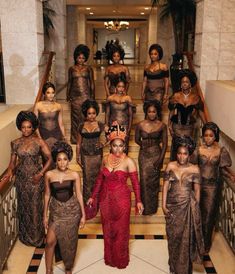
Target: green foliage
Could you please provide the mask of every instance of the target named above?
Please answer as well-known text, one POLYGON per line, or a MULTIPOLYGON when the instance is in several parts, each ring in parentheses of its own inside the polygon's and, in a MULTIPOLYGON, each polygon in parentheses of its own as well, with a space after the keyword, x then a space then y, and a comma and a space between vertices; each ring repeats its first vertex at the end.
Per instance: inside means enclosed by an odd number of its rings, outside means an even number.
POLYGON ((151 0, 152 6, 152 7, 156 7, 155 6, 160 8, 160 20, 164 20, 170 17, 172 18, 174 34, 175 38, 175 48, 176 52, 181 52, 184 50, 185 38, 185 34, 186 28, 195 28, 195 22, 196 0, 151 0), (190 24, 194 26, 189 26, 186 24, 190 24))
POLYGON ((53 21, 52 21, 51 17, 55 16, 56 13, 50 5, 50 0, 44 0, 42 1, 43 9, 43 20, 44 32, 49 38, 49 31, 50 29, 54 29, 53 21))

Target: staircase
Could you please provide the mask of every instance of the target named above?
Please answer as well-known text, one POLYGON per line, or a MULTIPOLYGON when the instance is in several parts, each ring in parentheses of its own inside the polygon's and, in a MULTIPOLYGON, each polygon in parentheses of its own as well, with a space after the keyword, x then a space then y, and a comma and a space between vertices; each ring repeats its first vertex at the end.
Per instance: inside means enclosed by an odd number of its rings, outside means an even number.
MULTIPOLYGON (((162 188, 163 180, 162 176, 163 172, 162 172, 160 181, 159 203, 159 207, 157 213, 153 215, 149 216, 141 216, 135 214, 135 206, 134 193, 131 194, 132 200, 131 216, 130 223, 147 224, 165 224, 165 220, 164 215, 162 209, 162 188)), ((135 125, 139 122, 144 119, 144 115, 142 107, 142 100, 133 100, 136 105, 136 112, 133 117, 133 121, 130 139, 129 146, 129 151, 128 156, 135 160, 138 167, 138 160, 139 146, 134 142, 135 125)), ((70 139, 70 108, 69 104, 65 101, 60 101, 63 108, 63 117, 65 128, 67 141, 71 140, 70 139)), ((74 157, 70 164, 70 168, 77 171, 80 175, 81 179, 83 177, 81 168, 76 162, 76 157, 74 157)), ((162 171, 164 170, 166 165, 169 161, 170 155, 170 149, 171 139, 169 135, 167 151, 165 157, 162 171)), ((162 118, 163 122, 167 124, 168 116, 168 111, 166 106, 164 106, 162 114, 162 118)), ((90 223, 101 223, 100 217, 100 213, 93 219, 87 222, 90 223)), ((97 120, 104 122, 105 120, 105 113, 100 112, 98 116, 97 120)), ((104 147, 104 154, 109 154, 109 146, 104 147)), ((74 156, 76 155, 76 145, 72 145, 74 156)), ((101 142, 104 142, 105 138, 104 133, 101 136, 101 142)), ((101 101, 98 100, 100 106, 100 110, 102 110, 101 101)), ((129 178, 128 183, 131 189, 131 183, 129 178)))

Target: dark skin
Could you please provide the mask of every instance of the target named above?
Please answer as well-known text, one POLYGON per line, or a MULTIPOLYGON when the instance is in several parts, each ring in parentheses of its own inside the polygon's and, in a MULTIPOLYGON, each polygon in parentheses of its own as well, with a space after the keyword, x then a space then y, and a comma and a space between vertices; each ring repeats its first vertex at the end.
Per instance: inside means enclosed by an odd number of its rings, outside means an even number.
MULTIPOLYGON (((137 169, 136 165, 133 159, 132 159, 126 155, 123 159, 121 163, 117 168, 116 170, 120 170, 122 171, 132 173, 130 172, 135 172, 137 169)), ((120 139, 114 139, 111 143, 110 148, 111 146, 111 153, 117 156, 118 157, 122 157, 122 156, 124 153, 125 148, 124 141, 120 139)), ((114 172, 115 171, 108 163, 108 155, 106 155, 103 160, 102 163, 101 169, 103 169, 103 167, 106 167, 110 172, 114 172)), ((144 207, 143 209, 143 204, 140 202, 138 202, 136 206, 140 215, 142 214, 144 207)), ((87 205, 92 205, 94 201, 93 198, 89 198, 87 202, 87 205)))
MULTIPOLYGON (((88 131, 86 132, 94 132, 99 126, 99 125, 96 119, 97 115, 96 110, 92 107, 87 110, 86 120, 84 124, 84 128, 88 131)), ((82 141, 82 137, 80 133, 78 132, 77 144, 76 149, 76 159, 78 164, 82 167, 81 161, 80 158, 80 152, 82 141)), ((105 146, 105 144, 103 144, 100 142, 96 144, 97 149, 98 148, 101 148, 105 146)))
MULTIPOLYGON (((145 70, 150 70, 148 71, 154 72, 158 70, 164 70, 164 71, 168 70, 168 68, 166 64, 160 62, 159 59, 159 55, 157 50, 155 49, 154 49, 150 52, 149 56, 151 60, 151 64, 145 66, 145 70)), ((166 102, 168 98, 169 90, 169 79, 170 78, 166 77, 164 79, 164 87, 165 91, 164 95, 163 102, 166 102)), ((143 80, 142 91, 141 95, 143 102, 145 97, 144 93, 147 83, 147 77, 145 76, 143 80)))
MULTIPOLYGON (((126 95, 126 87, 125 83, 120 81, 117 85, 115 94, 112 95, 107 98, 107 101, 113 101, 119 104, 126 102, 132 103, 131 97, 128 95, 126 95)), ((128 112, 129 121, 128 125, 127 134, 128 136, 130 134, 133 117, 133 113, 131 105, 129 103, 128 112)), ((110 115, 110 106, 108 103, 106 110, 105 121, 107 125, 109 123, 110 115)))
POLYGON ((162 129, 162 145, 161 154, 158 161, 153 164, 156 169, 160 168, 163 162, 167 147, 168 140, 167 133, 167 128, 165 124, 159 120, 158 121, 157 111, 155 107, 156 106, 149 106, 146 113, 146 119, 142 121, 136 126, 135 135, 135 141, 141 148, 142 144, 141 135, 141 131, 144 131, 148 133, 161 131, 162 129))
MULTIPOLYGON (((208 159, 211 159, 215 157, 219 157, 221 149, 219 145, 215 140, 215 136, 214 132, 210 129, 208 129, 204 132, 203 139, 203 146, 202 144, 199 148, 199 152, 201 155, 205 155, 208 159)), ((228 167, 222 167, 224 168, 220 168, 221 173, 225 176, 229 178, 235 182, 235 175, 233 171, 228 167)))
MULTIPOLYGON (((192 105, 196 105, 200 100, 200 96, 193 91, 191 85, 190 81, 188 77, 183 77, 181 80, 181 91, 174 93, 174 95, 170 98, 170 102, 174 104, 179 103, 185 106, 186 107, 192 105)), ((203 111, 199 109, 198 111, 194 110, 193 116, 199 116, 203 124, 205 124, 207 122, 206 120, 204 111, 203 111)), ((169 112, 169 116, 168 123, 169 130, 172 136, 173 136, 172 123, 171 119, 174 114, 175 114, 175 110, 174 109, 169 112)))
POLYGON ((95 99, 95 89, 94 78, 94 74, 93 69, 85 64, 86 60, 85 56, 82 54, 81 54, 77 56, 76 63, 74 66, 69 69, 68 76, 67 94, 66 95, 67 101, 69 101, 71 100, 70 95, 70 91, 72 83, 72 72, 73 70, 77 70, 79 73, 88 71, 88 77, 89 85, 91 90, 91 94, 90 95, 92 99, 95 99))
MULTIPOLYGON (((49 168, 52 162, 51 154, 49 149, 47 145, 42 139, 38 137, 34 134, 34 130, 30 121, 23 121, 21 127, 22 137, 18 138, 23 140, 23 144, 27 149, 27 144, 29 144, 33 140, 37 142, 40 146, 42 153, 47 160, 41 171, 33 176, 33 182, 34 184, 38 184, 40 180, 49 168)), ((2 179, 1 181, 8 180, 10 181, 12 179, 17 163, 17 155, 12 153, 9 165, 6 173, 2 179)))
MULTIPOLYGON (((114 51, 112 60, 113 64, 110 65, 106 68, 105 75, 107 75, 110 73, 118 74, 122 72, 124 72, 126 76, 126 79, 129 79, 130 75, 128 68, 125 65, 121 64, 120 63, 121 59, 120 54, 119 52, 115 52, 114 51)), ((105 89, 106 93, 106 97, 110 96, 110 92, 109 91, 111 83, 110 82, 109 77, 105 77, 104 84, 105 89)), ((127 82, 126 87, 126 93, 128 92, 129 86, 129 82, 127 82)))
MULTIPOLYGON (((187 148, 183 146, 182 146, 178 148, 177 153, 177 161, 174 161, 169 163, 166 168, 166 172, 173 171, 177 178, 181 181, 184 176, 187 176, 187 174, 194 173, 200 174, 200 171, 197 165, 192 165, 194 164, 189 163, 189 153, 187 148)), ((164 181, 162 197, 163 201, 163 205, 162 207, 163 211, 166 216, 170 214, 172 214, 171 213, 167 207, 167 196, 169 188, 170 183, 168 179, 164 180, 164 181)), ((200 199, 200 184, 196 183, 193 183, 193 188, 197 202, 199 203, 200 199)))

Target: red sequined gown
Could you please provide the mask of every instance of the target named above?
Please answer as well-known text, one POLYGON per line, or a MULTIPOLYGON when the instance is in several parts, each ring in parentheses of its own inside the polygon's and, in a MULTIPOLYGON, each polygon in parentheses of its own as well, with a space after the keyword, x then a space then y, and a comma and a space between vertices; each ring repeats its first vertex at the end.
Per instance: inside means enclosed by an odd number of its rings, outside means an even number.
POLYGON ((140 189, 137 172, 133 172, 129 173, 121 170, 110 172, 105 166, 100 172, 97 178, 95 186, 91 196, 94 199, 98 198, 100 208, 104 239, 104 256, 105 264, 119 268, 125 268, 129 262, 129 237, 130 233, 129 229, 131 204, 131 192, 127 184, 128 177, 130 177, 137 202, 141 202, 140 195, 140 189))

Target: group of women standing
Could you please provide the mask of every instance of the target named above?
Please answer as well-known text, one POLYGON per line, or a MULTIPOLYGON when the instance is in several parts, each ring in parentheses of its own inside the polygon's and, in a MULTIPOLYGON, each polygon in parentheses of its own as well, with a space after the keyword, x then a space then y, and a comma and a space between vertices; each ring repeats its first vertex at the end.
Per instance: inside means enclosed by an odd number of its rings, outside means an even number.
MULTIPOLYGON (((139 214, 148 215, 156 214, 158 207, 158 193, 160 189, 160 176, 168 142, 167 126, 161 120, 163 104, 168 100, 169 88, 169 72, 167 66, 159 61, 163 58, 163 49, 156 43, 149 48, 150 65, 145 66, 142 91, 143 107, 145 118, 135 126, 135 141, 140 147, 138 160, 139 164, 140 184, 138 180, 136 164, 128 155, 128 147, 135 107, 128 93, 131 78, 128 68, 119 62, 123 59, 123 50, 116 47, 110 52, 112 64, 105 69, 104 84, 107 99, 104 105, 105 113, 105 123, 98 121, 99 107, 95 99, 94 73, 91 67, 85 64, 90 54, 86 45, 79 45, 74 52, 74 64, 69 70, 67 98, 71 105, 71 143, 76 145, 76 159, 83 172, 83 183, 82 192, 79 175, 67 167, 73 156, 72 148, 65 140, 65 132, 62 119, 62 106, 55 101, 55 86, 51 83, 46 83, 43 88, 44 100, 35 105, 34 112, 24 111, 20 112, 16 120, 17 127, 23 135, 11 143, 12 150, 11 159, 6 175, 1 180, 8 179, 15 173, 16 178, 15 183, 18 197, 19 239, 27 245, 40 246, 44 239, 44 228, 47 232, 46 257, 46 273, 51 274, 54 251, 57 258, 63 258, 66 273, 71 274, 77 247, 77 229, 85 224, 86 214, 92 207, 96 212, 100 206, 104 238, 105 253, 104 258, 106 264, 118 268, 125 268, 129 262, 129 252, 128 248, 130 213, 130 192, 126 181, 130 177, 136 198, 136 207, 139 214), (103 148, 109 142, 111 152, 103 158, 103 148), (106 136, 106 141, 102 143, 100 137, 103 131, 106 136), (44 210, 42 199, 44 192, 44 210), (50 212, 48 219, 48 208, 50 212)), ((178 77, 182 89, 169 97, 169 118, 168 127, 172 138, 171 161, 166 167, 163 190, 163 208, 166 218, 166 227, 168 242, 170 272, 176 274, 192 274, 192 261, 199 261, 204 252, 210 252, 212 234, 215 223, 221 186, 220 175, 231 176, 228 168, 231 164, 231 159, 226 149, 219 146, 219 127, 212 122, 206 122, 202 100, 193 87, 197 80, 195 73, 188 70, 181 70, 178 77), (198 115, 204 125, 202 131, 203 144, 197 148, 194 139, 195 127, 198 115)))

